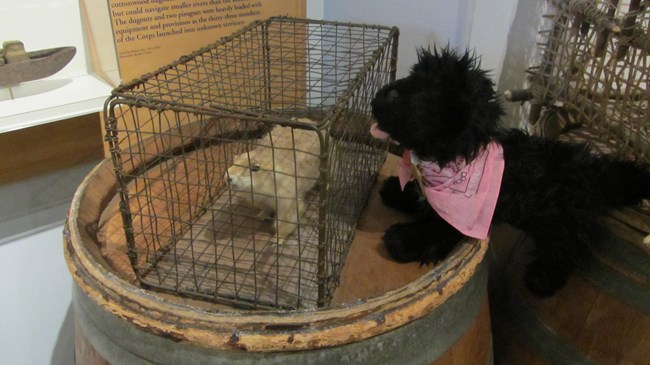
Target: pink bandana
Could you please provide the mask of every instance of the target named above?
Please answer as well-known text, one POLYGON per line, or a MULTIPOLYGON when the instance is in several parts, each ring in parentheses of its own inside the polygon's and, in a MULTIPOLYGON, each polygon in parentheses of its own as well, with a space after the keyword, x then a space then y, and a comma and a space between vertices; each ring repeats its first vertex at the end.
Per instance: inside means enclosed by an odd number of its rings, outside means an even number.
POLYGON ((413 178, 413 165, 419 172, 426 197, 429 203, 440 216, 466 236, 482 239, 487 237, 498 197, 505 163, 502 146, 492 141, 475 159, 468 164, 462 157, 441 168, 437 163, 428 161, 420 161, 415 154, 409 151, 405 151, 398 175, 403 189, 407 182, 413 178))

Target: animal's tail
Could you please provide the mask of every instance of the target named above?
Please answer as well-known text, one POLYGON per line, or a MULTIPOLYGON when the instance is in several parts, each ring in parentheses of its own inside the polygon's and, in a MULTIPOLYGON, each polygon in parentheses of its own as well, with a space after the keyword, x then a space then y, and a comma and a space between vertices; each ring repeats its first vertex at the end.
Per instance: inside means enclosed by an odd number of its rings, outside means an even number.
POLYGON ((650 166, 638 160, 623 159, 612 155, 595 155, 586 144, 563 143, 556 141, 551 142, 542 142, 544 159, 550 162, 546 167, 550 176, 561 181, 554 181, 556 188, 563 192, 553 195, 572 201, 566 204, 572 206, 581 206, 585 209, 610 209, 637 204, 643 199, 650 199, 650 166))
POLYGON ((585 173, 591 175, 590 180, 594 190, 607 208, 614 208, 629 205, 637 204, 643 199, 650 198, 650 166, 636 161, 618 159, 612 156, 604 155, 593 160, 584 167, 591 170, 585 173))

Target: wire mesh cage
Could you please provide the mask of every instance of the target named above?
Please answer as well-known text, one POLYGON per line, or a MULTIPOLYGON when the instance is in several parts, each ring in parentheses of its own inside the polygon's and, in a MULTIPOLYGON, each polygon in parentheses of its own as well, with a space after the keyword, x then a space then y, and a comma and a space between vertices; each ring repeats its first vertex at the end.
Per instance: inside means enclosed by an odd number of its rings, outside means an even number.
POLYGON ((252 23, 239 31, 154 72, 115 89, 105 107, 107 136, 119 184, 122 216, 131 265, 143 287, 247 308, 312 308, 327 305, 339 279, 340 272, 359 217, 386 156, 387 145, 369 137, 370 101, 378 88, 395 78, 398 30, 388 27, 278 17, 252 23))
POLYGON ((595 148, 605 152, 631 155, 650 161, 650 148, 649 139, 650 117, 647 112, 650 93, 648 86, 650 68, 650 37, 649 33, 650 13, 650 3, 646 0, 551 0, 553 14, 547 16, 553 26, 541 33, 547 39, 542 45, 543 60, 541 65, 531 69, 532 81, 531 93, 537 105, 544 105, 544 111, 540 118, 539 109, 531 108, 531 121, 551 122, 551 127, 542 125, 542 129, 558 131, 567 126, 582 126, 580 139, 591 141, 595 148))

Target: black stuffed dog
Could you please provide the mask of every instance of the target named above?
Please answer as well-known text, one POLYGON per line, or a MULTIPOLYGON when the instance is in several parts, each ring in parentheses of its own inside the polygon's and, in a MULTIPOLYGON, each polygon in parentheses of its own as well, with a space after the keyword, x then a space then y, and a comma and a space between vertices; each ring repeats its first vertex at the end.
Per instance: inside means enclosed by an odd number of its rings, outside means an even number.
POLYGON ((503 128, 499 124, 503 111, 498 101, 491 81, 470 52, 459 53, 448 48, 434 51, 422 50, 418 51, 418 63, 413 66, 409 75, 384 86, 371 101, 375 122, 370 132, 377 138, 390 138, 406 150, 400 169, 399 177, 390 177, 382 184, 381 195, 384 203, 392 208, 412 214, 416 218, 411 222, 392 225, 385 233, 383 241, 392 258, 401 262, 435 262, 444 258, 463 236, 482 238, 487 236, 490 224, 505 222, 526 232, 535 242, 534 260, 526 269, 525 282, 531 291, 541 296, 550 296, 565 285, 567 277, 581 259, 589 255, 590 247, 600 241, 596 216, 605 210, 639 203, 641 199, 650 197, 650 169, 641 163, 591 154, 586 145, 564 143, 528 135, 521 131, 503 128))

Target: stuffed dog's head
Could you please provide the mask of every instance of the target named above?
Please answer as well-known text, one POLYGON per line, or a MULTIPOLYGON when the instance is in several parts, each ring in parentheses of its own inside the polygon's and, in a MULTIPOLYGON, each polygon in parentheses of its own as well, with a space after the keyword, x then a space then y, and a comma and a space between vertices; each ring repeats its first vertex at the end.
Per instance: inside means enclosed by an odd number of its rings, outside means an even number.
POLYGON ((481 70, 477 58, 468 52, 459 54, 447 47, 439 51, 419 50, 418 61, 412 68, 408 76, 390 83, 379 90, 372 102, 373 115, 377 123, 376 127, 404 147, 415 151, 420 158, 439 162, 441 166, 461 156, 469 161, 494 138, 499 129, 498 124, 503 111, 497 100, 492 82, 485 71, 481 70))

